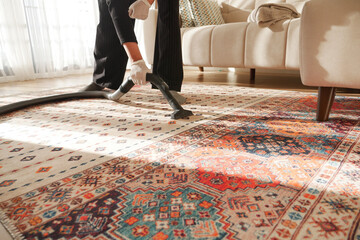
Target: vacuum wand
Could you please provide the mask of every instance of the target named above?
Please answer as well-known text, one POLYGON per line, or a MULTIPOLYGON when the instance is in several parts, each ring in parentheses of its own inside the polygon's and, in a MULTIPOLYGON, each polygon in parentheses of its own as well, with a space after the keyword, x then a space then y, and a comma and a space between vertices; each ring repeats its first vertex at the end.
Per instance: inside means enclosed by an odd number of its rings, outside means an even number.
MULTIPOLYGON (((151 83, 155 85, 162 93, 174 111, 171 116, 172 119, 179 119, 188 117, 194 115, 191 111, 183 109, 182 107, 173 96, 170 92, 168 85, 166 84, 162 78, 157 75, 149 73, 147 73, 146 77, 146 81, 151 83)), ((130 91, 134 84, 131 78, 127 78, 127 80, 122 83, 118 90, 113 93, 114 94, 109 95, 109 99, 113 100, 117 100, 125 94, 130 91)))
MULTIPOLYGON (((114 93, 110 93, 105 91, 84 91, 73 93, 62 94, 44 97, 27 100, 14 103, 10 104, 0 107, 0 114, 4 114, 25 108, 30 106, 35 105, 58 101, 69 99, 84 98, 102 98, 109 99, 115 101, 119 100, 123 95, 130 91, 134 84, 131 78, 127 78, 127 80, 122 83, 118 90, 117 89, 114 93)), ((155 85, 162 93, 167 100, 174 111, 171 116, 172 119, 176 119, 185 118, 193 115, 192 111, 184 110, 172 95, 169 90, 168 85, 157 75, 148 73, 146 76, 146 80, 155 85)))

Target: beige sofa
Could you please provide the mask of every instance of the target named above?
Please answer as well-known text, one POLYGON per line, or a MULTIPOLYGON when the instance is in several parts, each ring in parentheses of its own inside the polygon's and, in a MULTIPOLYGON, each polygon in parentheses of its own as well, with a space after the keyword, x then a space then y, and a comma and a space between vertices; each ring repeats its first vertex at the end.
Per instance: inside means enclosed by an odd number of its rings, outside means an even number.
MULTIPOLYGON (((328 120, 330 111, 335 97, 336 88, 360 88, 360 0, 312 0, 305 5, 301 21, 300 42, 300 69, 301 79, 304 85, 319 87, 318 105, 317 114, 317 120, 322 121, 328 120)), ((357 106, 360 108, 360 101, 357 106)))
MULTIPOLYGON (((299 70, 299 40, 300 18, 293 19, 284 21, 271 27, 260 28, 255 22, 247 22, 247 18, 251 11, 261 4, 266 2, 263 0, 217 0, 221 8, 221 12, 226 24, 186 28, 181 28, 182 36, 182 42, 183 62, 185 66, 212 67, 261 69, 280 69, 299 70)), ((152 9, 148 19, 140 24, 146 41, 141 41, 145 60, 150 64, 152 63, 155 32, 156 30, 156 21, 157 13, 156 9, 152 9)), ((304 0, 278 0, 270 2, 285 2, 294 5, 300 14, 306 1, 304 0)))

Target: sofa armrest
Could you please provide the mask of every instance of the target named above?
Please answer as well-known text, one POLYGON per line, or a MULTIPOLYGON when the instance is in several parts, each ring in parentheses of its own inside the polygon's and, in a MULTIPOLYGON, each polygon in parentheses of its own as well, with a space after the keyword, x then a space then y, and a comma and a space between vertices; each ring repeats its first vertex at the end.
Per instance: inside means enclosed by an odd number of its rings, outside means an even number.
POLYGON ((302 81, 304 85, 324 87, 360 88, 360 70, 359 66, 360 60, 360 0, 313 0, 306 3, 302 12, 300 30, 300 72, 302 81))
POLYGON ((143 21, 139 20, 136 21, 136 23, 135 30, 140 50, 142 54, 144 61, 149 64, 153 64, 154 50, 156 34, 158 9, 150 9, 149 14, 147 19, 143 21))

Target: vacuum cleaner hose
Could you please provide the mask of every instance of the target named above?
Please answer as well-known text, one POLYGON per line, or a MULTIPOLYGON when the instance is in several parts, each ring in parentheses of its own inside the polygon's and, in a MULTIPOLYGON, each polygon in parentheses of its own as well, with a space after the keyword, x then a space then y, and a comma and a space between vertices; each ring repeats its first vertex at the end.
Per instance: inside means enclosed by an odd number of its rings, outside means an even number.
POLYGON ((81 92, 69 93, 37 98, 29 100, 22 101, 10 104, 0 107, 0 114, 3 114, 11 112, 25 108, 30 106, 47 103, 59 101, 68 99, 85 98, 108 98, 108 93, 107 93, 103 91, 83 91, 81 92))
MULTIPOLYGON (((0 114, 4 114, 31 106, 36 105, 69 99, 101 98, 117 101, 133 87, 134 85, 133 81, 128 77, 115 92, 111 93, 104 91, 83 91, 72 93, 62 94, 44 97, 27 100, 14 103, 10 104, 0 107, 0 114)), ((170 117, 174 119, 185 118, 194 114, 190 111, 184 110, 181 106, 171 94, 167 85, 159 76, 152 74, 147 74, 146 79, 158 87, 171 106, 174 109, 174 113, 170 117)))

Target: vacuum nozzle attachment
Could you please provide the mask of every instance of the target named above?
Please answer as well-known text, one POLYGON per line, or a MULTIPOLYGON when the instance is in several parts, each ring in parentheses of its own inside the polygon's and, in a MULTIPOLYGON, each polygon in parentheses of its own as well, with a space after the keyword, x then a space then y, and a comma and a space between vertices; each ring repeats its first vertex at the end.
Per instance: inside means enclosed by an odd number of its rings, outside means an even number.
POLYGON ((169 91, 169 89, 168 85, 164 82, 162 78, 157 75, 148 73, 146 77, 146 80, 151 83, 155 85, 162 93, 174 111, 171 116, 172 119, 179 119, 188 117, 193 115, 192 111, 186 110, 182 108, 182 107, 169 91))
MULTIPOLYGON (((174 111, 171 116, 172 119, 178 119, 185 118, 189 116, 192 116, 194 114, 192 112, 188 110, 184 110, 178 102, 169 91, 169 88, 162 78, 157 75, 149 73, 147 73, 146 77, 146 81, 147 81, 155 85, 162 93, 170 105, 174 110, 174 111)), ((125 94, 130 91, 130 90, 134 85, 133 81, 129 76, 121 85, 118 90, 114 92, 115 93, 109 95, 109 99, 113 100, 117 100, 125 94)))

